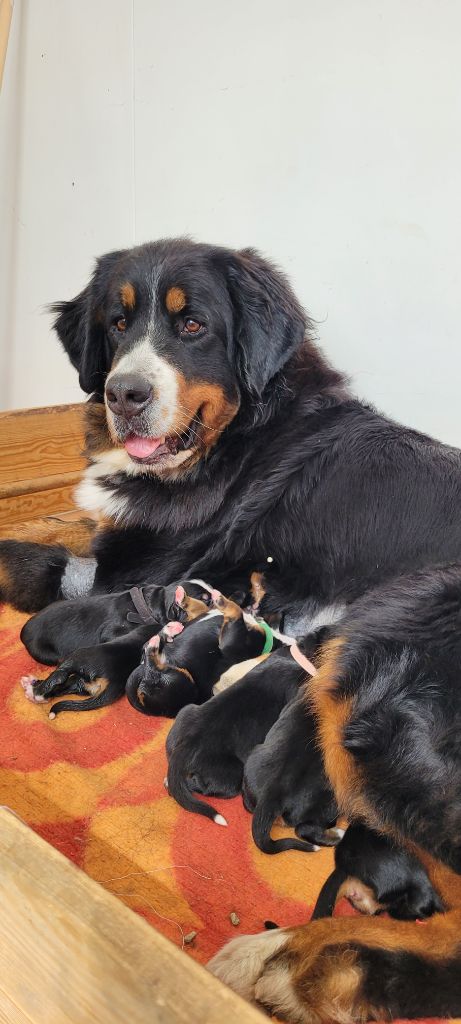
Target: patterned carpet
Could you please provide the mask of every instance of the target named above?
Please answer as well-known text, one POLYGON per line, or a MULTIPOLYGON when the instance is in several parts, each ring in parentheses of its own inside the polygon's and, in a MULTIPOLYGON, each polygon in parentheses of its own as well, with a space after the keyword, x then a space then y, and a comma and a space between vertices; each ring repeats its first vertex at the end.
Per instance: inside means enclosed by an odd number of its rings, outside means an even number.
MULTIPOLYGON (((34 705, 27 701, 18 679, 29 672, 43 678, 50 670, 36 665, 19 642, 19 631, 25 617, 4 606, 0 614, 1 709, 0 724, 0 803, 9 806, 38 833, 180 947, 193 930, 197 935, 186 951, 199 962, 206 962, 226 940, 240 933, 260 931, 266 918, 285 925, 307 922, 319 888, 332 868, 333 856, 331 849, 310 855, 292 851, 272 857, 258 851, 251 840, 250 819, 240 799, 212 801, 228 820, 227 829, 182 810, 167 794, 163 786, 166 764, 164 745, 170 722, 141 716, 124 700, 101 711, 78 714, 65 714, 49 722, 46 705, 34 705), (231 923, 230 914, 237 914, 238 926, 231 923)), ((348 904, 342 903, 337 912, 353 913, 348 904)), ((273 836, 287 834, 286 830, 274 829, 273 836)))

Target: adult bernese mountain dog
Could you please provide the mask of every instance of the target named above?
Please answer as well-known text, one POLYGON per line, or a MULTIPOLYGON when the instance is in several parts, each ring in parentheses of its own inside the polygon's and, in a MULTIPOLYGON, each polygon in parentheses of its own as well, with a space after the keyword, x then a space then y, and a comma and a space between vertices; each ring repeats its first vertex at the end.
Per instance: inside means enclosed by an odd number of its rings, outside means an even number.
POLYGON ((295 1021, 352 1020, 398 1016, 461 1014, 461 912, 460 815, 437 803, 459 777, 457 735, 446 728, 447 718, 457 721, 456 660, 460 652, 453 639, 461 624, 459 572, 438 591, 438 566, 461 563, 461 453, 387 419, 352 396, 342 375, 330 366, 314 343, 312 325, 282 274, 253 250, 235 250, 171 239, 102 256, 87 287, 75 299, 57 304, 55 328, 91 399, 87 405, 89 466, 77 493, 81 507, 100 513, 101 521, 89 560, 76 557, 59 543, 49 546, 12 540, 0 542, 0 585, 3 598, 26 610, 37 610, 55 599, 193 577, 207 578, 230 596, 246 595, 252 570, 265 570, 264 614, 283 616, 285 627, 305 633, 329 624, 334 634, 322 653, 322 668, 309 687, 327 772, 340 805, 355 819, 394 833, 407 844, 414 824, 418 853, 447 909, 422 927, 408 922, 347 919, 319 921, 298 930, 280 930, 237 941, 220 955, 213 969, 238 990, 295 1021), (367 639, 367 604, 357 627, 347 618, 377 591, 387 633, 367 639), (411 644, 422 616, 425 626, 415 662, 405 659, 405 622, 411 624, 411 644), (433 591, 447 614, 429 615, 433 591), (401 586, 410 609, 398 619, 401 586), (380 735, 379 751, 366 743, 377 729, 380 735), (393 641, 394 603, 399 635, 393 641), (423 605, 417 600, 420 586, 426 587, 423 605), (439 827, 445 834, 438 844, 433 838, 439 827), (431 643, 441 657, 430 659, 431 643))

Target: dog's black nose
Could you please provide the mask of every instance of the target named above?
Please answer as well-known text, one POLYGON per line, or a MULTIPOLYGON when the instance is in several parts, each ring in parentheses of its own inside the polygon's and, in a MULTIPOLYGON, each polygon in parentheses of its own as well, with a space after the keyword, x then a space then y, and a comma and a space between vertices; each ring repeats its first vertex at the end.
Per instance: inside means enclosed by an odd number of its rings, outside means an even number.
POLYGON ((114 414, 129 419, 142 412, 151 401, 153 392, 151 384, 137 374, 119 374, 111 377, 106 386, 106 398, 109 407, 114 414))

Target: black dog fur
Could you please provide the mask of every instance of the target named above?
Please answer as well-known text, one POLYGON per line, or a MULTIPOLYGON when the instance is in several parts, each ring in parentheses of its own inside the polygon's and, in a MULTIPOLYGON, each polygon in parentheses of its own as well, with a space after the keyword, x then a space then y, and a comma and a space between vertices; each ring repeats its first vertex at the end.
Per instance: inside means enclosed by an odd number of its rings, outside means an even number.
POLYGON ((90 694, 86 699, 79 701, 64 700, 52 705, 48 716, 53 719, 58 714, 64 711, 80 712, 94 710, 113 703, 123 695, 127 679, 135 666, 139 661, 144 644, 152 634, 152 625, 145 624, 109 642, 77 650, 46 678, 38 681, 32 676, 23 677, 21 681, 27 696, 32 702, 45 702, 65 694, 90 694))
POLYGON ((350 711, 343 727, 342 744, 359 771, 363 796, 370 811, 369 824, 395 832, 407 843, 414 843, 455 870, 461 873, 461 754, 459 740, 461 725, 461 693, 459 682, 461 659, 461 565, 451 565, 418 572, 377 588, 355 603, 344 620, 331 633, 341 644, 335 669, 336 679, 335 700, 349 702, 350 711))
MULTIPOLYGON (((252 832, 256 845, 266 853, 273 854, 291 849, 306 849, 306 841, 313 849, 321 845, 336 845, 341 835, 334 827, 338 814, 337 805, 323 769, 322 758, 317 746, 315 720, 306 707, 302 698, 296 697, 283 710, 262 744, 255 747, 246 760, 243 779, 243 799, 246 809, 253 813, 252 832), (295 829, 296 834, 303 843, 290 839, 273 840, 270 835, 272 825, 278 816, 283 818, 285 824, 295 829)), ((288 664, 283 664, 283 673, 289 672, 292 667, 288 664)))
MULTIPOLYGON (((267 635, 255 621, 245 620, 242 610, 234 603, 220 595, 214 603, 214 611, 195 621, 169 645, 160 635, 159 646, 146 645, 141 665, 136 668, 128 680, 126 691, 130 703, 138 710, 150 715, 164 715, 173 717, 187 704, 201 704, 212 696, 213 687, 223 673, 234 664, 256 657, 261 654, 267 635)), ((274 640, 275 647, 279 646, 280 641, 274 640)))
MULTIPOLYGON (((79 648, 103 644, 132 631, 134 623, 142 624, 140 616, 133 601, 130 589, 116 594, 91 596, 70 601, 57 601, 32 617, 23 626, 20 637, 23 644, 34 659, 43 664, 56 665, 79 648)), ((141 591, 141 598, 146 604, 146 621, 149 614, 152 625, 151 636, 159 628, 172 619, 184 622, 187 618, 176 602, 175 593, 178 585, 184 586, 187 594, 209 604, 209 594, 197 581, 182 580, 166 586, 146 585, 141 591)))
MULTIPOLYGON (((284 707, 296 694, 305 677, 305 672, 294 660, 287 647, 282 646, 240 680, 199 707, 191 705, 180 712, 168 736, 166 746, 169 763, 167 779, 170 793, 183 808, 223 823, 213 808, 193 795, 193 792, 223 797, 232 797, 241 792, 245 762, 255 746, 263 741, 284 707)), ((299 841, 290 840, 300 845, 292 848, 307 847, 299 841)))
POLYGON ((365 913, 376 913, 385 911, 394 918, 405 920, 424 919, 444 910, 443 904, 433 887, 424 868, 416 858, 389 838, 378 834, 361 824, 352 824, 347 830, 343 838, 335 850, 335 869, 322 887, 313 912, 312 920, 331 916, 339 899, 345 896, 355 908, 365 913))
POLYGON ((30 637, 32 648, 36 650, 41 643, 47 653, 58 646, 60 628, 63 634, 63 647, 68 645, 63 627, 66 620, 65 614, 69 604, 72 622, 79 629, 87 629, 89 605, 95 600, 99 614, 99 624, 95 613, 94 628, 99 636, 99 630, 120 629, 120 634, 114 640, 76 649, 44 680, 38 681, 29 676, 23 678, 22 683, 28 698, 35 702, 47 701, 64 694, 91 694, 87 699, 80 701, 63 701, 53 705, 49 713, 51 719, 63 711, 85 711, 107 706, 123 696, 128 678, 139 662, 145 644, 161 627, 169 615, 173 621, 187 624, 205 613, 210 596, 198 582, 185 581, 185 588, 179 583, 168 587, 145 587, 146 610, 157 616, 157 620, 145 622, 133 629, 130 617, 136 621, 139 617, 134 610, 133 599, 125 594, 104 597, 100 606, 97 598, 74 602, 59 602, 30 620, 35 629, 30 637), (128 623, 128 633, 120 628, 124 622, 128 623), (73 605, 77 605, 77 614, 72 618, 73 605))

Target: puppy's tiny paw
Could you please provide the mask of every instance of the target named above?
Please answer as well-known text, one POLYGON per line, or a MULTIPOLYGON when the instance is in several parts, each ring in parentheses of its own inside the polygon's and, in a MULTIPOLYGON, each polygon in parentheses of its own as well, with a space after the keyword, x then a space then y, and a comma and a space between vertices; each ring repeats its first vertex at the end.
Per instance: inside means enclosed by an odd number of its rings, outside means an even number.
POLYGON ((44 702, 44 697, 40 695, 35 695, 34 690, 34 685, 39 681, 34 677, 30 675, 21 678, 21 684, 24 690, 25 696, 32 702, 44 702))
POLYGON ((37 681, 35 677, 31 675, 24 675, 26 676, 21 677, 20 681, 21 685, 25 690, 29 688, 29 686, 35 684, 37 681))
POLYGON ((184 629, 184 625, 178 621, 171 621, 166 624, 163 630, 169 640, 172 640, 174 636, 179 635, 184 629))

